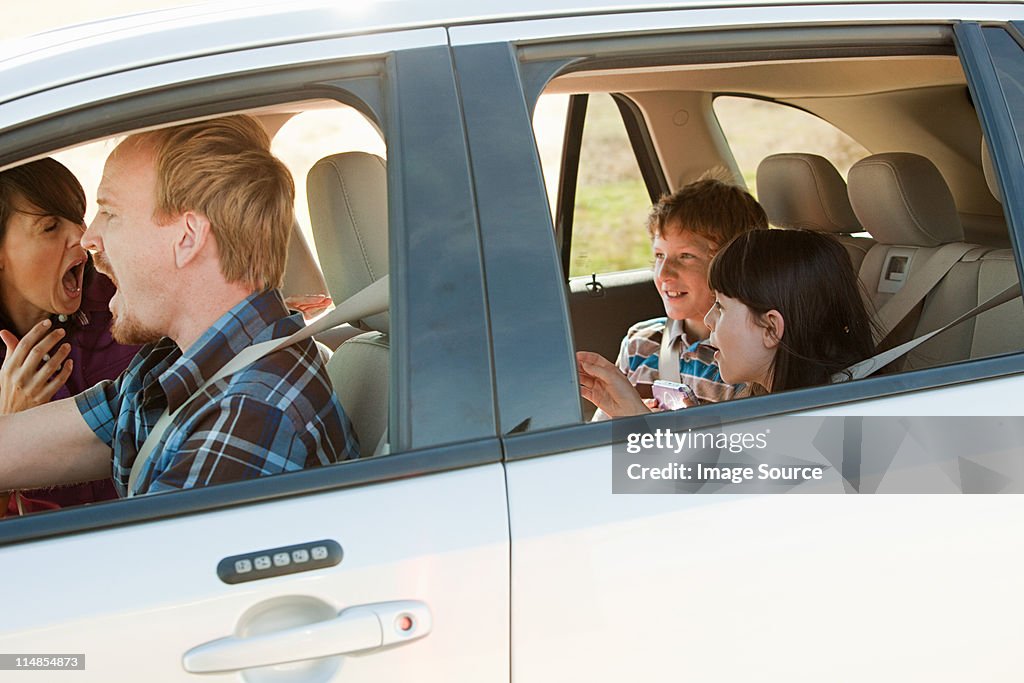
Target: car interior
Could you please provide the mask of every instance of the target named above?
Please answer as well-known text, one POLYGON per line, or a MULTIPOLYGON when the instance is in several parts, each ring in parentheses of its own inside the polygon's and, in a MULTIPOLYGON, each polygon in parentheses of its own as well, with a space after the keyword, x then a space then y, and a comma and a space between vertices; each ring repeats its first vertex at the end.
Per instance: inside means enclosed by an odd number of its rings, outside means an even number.
MULTIPOLYGON (((605 93, 629 100, 633 108, 618 107, 626 124, 645 128, 645 145, 628 136, 638 168, 653 164, 665 182, 661 189, 644 173, 644 181, 652 196, 674 190, 718 168, 749 189, 763 205, 773 228, 803 228, 832 233, 847 248, 867 302, 880 319, 879 349, 890 348, 946 324, 1019 279, 989 154, 958 58, 953 54, 888 55, 881 51, 873 56, 665 65, 570 72, 552 79, 541 97, 569 96, 569 111, 578 99, 605 93), (866 153, 843 174, 808 141, 806 131, 762 131, 778 151, 761 156, 754 178, 744 179, 733 140, 757 134, 758 119, 752 116, 733 139, 716 116, 715 99, 722 96, 795 109, 823 120, 862 146, 866 153), (918 290, 918 295, 888 305, 902 288, 918 290)), ((596 351, 613 361, 624 333, 634 322, 664 315, 648 268, 616 272, 566 273, 576 349, 596 351)), ((930 367, 1020 350, 1024 332, 1024 309, 1019 298, 980 315, 922 344, 886 370, 897 371, 930 367)), ((582 227, 563 218, 582 211, 561 177, 558 194, 552 197, 557 239, 564 255, 582 227)), ((560 169, 545 164, 548 183, 580 149, 570 130, 565 137, 560 169)), ((643 222, 627 228, 647 237, 643 222)), ((583 402, 585 419, 594 409, 583 402)))
MULTIPOLYGON (((654 198, 720 168, 757 195, 775 228, 805 228, 832 233, 846 246, 872 308, 882 312, 897 290, 921 279, 923 294, 901 314, 892 314, 878 342, 889 347, 941 326, 1019 278, 988 152, 958 58, 952 54, 876 54, 857 56, 643 65, 568 71, 550 80, 540 98, 569 100, 568 108, 535 129, 545 179, 561 188, 551 196, 556 242, 563 255, 586 244, 579 215, 576 230, 566 229, 565 217, 580 213, 570 190, 579 171, 572 154, 587 116, 572 115, 581 97, 612 95, 627 133, 621 138, 646 191, 632 202, 633 216, 644 216, 654 198), (715 98, 724 95, 796 110, 827 122, 869 151, 846 171, 824 155, 782 138, 745 179, 730 139, 716 116, 715 98), (948 262, 936 276, 936 255, 948 262)), ((328 292, 336 304, 388 273, 386 152, 381 134, 358 110, 338 102, 321 100, 251 110, 272 134, 275 151, 285 137, 306 142, 295 160, 280 152, 296 179, 300 198, 283 289, 286 296, 328 292), (326 132, 353 128, 359 130, 334 142, 326 132)), ((341 401, 354 424, 366 455, 387 453, 388 389, 388 315, 384 313, 329 332, 319 340, 334 353, 327 366, 341 401)), ((664 315, 648 267, 566 274, 567 299, 576 349, 598 351, 613 361, 625 331, 635 322, 664 315)), ((1024 333, 1024 307, 1017 298, 920 346, 893 369, 910 370, 1021 350, 1024 333)), ((56 155, 80 177, 97 174, 110 143, 99 141, 104 153, 78 160, 79 147, 56 155)), ((641 219, 621 229, 647 235, 641 219)), ((584 420, 592 415, 593 407, 582 401, 584 420)), ((86 195, 95 196, 86 177, 86 195)))

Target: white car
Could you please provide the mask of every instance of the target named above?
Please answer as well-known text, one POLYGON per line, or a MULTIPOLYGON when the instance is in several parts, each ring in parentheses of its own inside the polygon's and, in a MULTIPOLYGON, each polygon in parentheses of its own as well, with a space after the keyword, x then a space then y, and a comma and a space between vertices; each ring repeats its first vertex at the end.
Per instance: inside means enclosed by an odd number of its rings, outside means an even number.
MULTIPOLYGON (((1024 497, 997 494, 1024 489, 1024 311, 1019 298, 962 324, 907 356, 899 373, 608 423, 592 423, 579 395, 575 349, 614 355, 628 325, 659 314, 642 222, 651 201, 717 167, 755 187, 774 224, 832 230, 850 247, 869 297, 881 304, 917 275, 936 247, 905 226, 945 221, 964 252, 928 286, 905 321, 908 338, 942 325, 1019 279, 1024 232, 1024 5, 1020 2, 635 2, 607 0, 502 3, 324 2, 203 5, 73 27, 28 38, 0 52, 0 169, 50 154, 67 159, 133 131, 239 111, 258 115, 279 144, 307 143, 289 163, 310 196, 298 211, 319 256, 296 239, 285 286, 295 294, 327 287, 337 302, 389 272, 391 309, 337 348, 331 374, 368 457, 328 468, 215 487, 104 503, 0 521, 0 681, 453 682, 1020 680, 1024 673, 1024 497), (669 494, 628 493, 629 433, 721 429, 753 433, 780 430, 804 451, 816 443, 827 478, 789 494, 755 488, 651 486, 669 494), (863 189, 858 214, 851 222, 845 192, 772 166, 789 160, 810 168, 839 147, 850 158, 907 153, 931 162, 949 191, 912 179, 889 194, 863 189)), ((785 464, 771 448, 753 467, 785 464)), ((75 172, 99 174, 102 154, 75 172)))

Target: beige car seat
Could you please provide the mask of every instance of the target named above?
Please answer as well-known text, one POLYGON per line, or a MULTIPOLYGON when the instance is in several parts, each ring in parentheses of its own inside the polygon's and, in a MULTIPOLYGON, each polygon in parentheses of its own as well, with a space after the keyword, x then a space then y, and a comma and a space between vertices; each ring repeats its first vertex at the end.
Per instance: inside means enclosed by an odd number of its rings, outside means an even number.
POLYGON ((859 270, 865 256, 874 243, 871 238, 851 236, 864 230, 851 207, 846 183, 831 162, 822 156, 806 153, 781 153, 765 157, 758 166, 756 178, 758 198, 766 213, 771 224, 783 228, 800 228, 833 234, 848 251, 855 273, 859 270))
MULTIPOLYGON (((866 255, 858 273, 872 307, 885 318, 887 304, 904 287, 918 287, 928 282, 937 260, 951 253, 960 260, 977 259, 990 248, 965 243, 963 230, 951 192, 937 168, 927 158, 911 153, 894 152, 869 156, 856 163, 850 170, 848 179, 851 204, 859 220, 877 242, 866 255)), ((913 338, 925 301, 921 300, 903 316, 885 325, 882 348, 888 348, 913 338)), ((926 291, 935 290, 936 282, 926 291)))
MULTIPOLYGON (((905 367, 911 369, 929 367, 971 358, 978 358, 1020 351, 1024 348, 1024 302, 1019 298, 996 307, 920 345, 908 355, 905 367)), ((1014 255, 1011 249, 994 249, 974 258, 957 263, 926 300, 915 335, 919 336, 938 328, 996 294, 1019 279, 1014 255)), ((981 145, 982 166, 988 186, 994 197, 1002 201, 987 144, 983 138, 981 145)))
MULTIPOLYGON (((322 158, 310 170, 307 177, 307 193, 314 238, 329 291, 335 302, 343 301, 388 273, 387 187, 385 161, 375 155, 359 152, 348 152, 322 158)), ((339 346, 326 367, 340 401, 356 430, 362 458, 385 450, 388 412, 389 346, 388 336, 389 320, 388 313, 382 313, 358 322, 359 328, 368 331, 350 338, 339 346)))

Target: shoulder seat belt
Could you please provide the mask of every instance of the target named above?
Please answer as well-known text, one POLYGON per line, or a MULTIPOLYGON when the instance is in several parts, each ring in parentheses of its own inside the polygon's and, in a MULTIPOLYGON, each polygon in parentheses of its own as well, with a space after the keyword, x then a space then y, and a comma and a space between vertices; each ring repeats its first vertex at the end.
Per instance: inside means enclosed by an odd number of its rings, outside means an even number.
POLYGON ((914 307, 931 292, 958 261, 968 252, 978 247, 960 242, 944 244, 924 262, 915 269, 914 274, 877 312, 879 327, 874 333, 874 341, 876 345, 906 317, 914 307))
POLYGON ((127 488, 129 497, 134 496, 138 478, 163 434, 179 413, 188 405, 208 386, 221 379, 242 369, 266 355, 345 323, 350 323, 388 310, 389 305, 388 292, 389 277, 385 275, 339 304, 330 313, 286 338, 269 340, 246 348, 208 379, 171 414, 166 409, 157 421, 140 449, 131 469, 127 488))
POLYGON ((681 322, 677 323, 671 318, 666 317, 666 321, 662 334, 659 353, 658 377, 663 380, 677 383, 681 381, 680 368, 680 362, 681 350, 678 349, 681 338, 676 338, 673 334, 675 324, 682 324, 681 322))
POLYGON ((915 338, 905 343, 857 363, 843 371, 832 376, 832 382, 839 382, 864 378, 910 351, 927 340, 961 323, 997 306, 1017 298, 1021 296, 1021 284, 1017 282, 991 298, 938 329, 915 338))

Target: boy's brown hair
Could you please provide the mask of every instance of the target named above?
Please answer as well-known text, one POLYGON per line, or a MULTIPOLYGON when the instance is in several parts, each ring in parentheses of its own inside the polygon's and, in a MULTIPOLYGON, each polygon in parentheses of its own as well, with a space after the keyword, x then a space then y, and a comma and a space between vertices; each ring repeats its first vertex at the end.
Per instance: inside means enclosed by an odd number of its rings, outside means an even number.
POLYGON ((739 234, 752 229, 768 229, 768 221, 764 210, 753 196, 742 188, 715 178, 706 177, 686 185, 672 194, 663 196, 652 209, 648 218, 647 228, 651 239, 663 234, 666 229, 673 231, 687 230, 699 235, 719 245, 723 245, 739 234))

